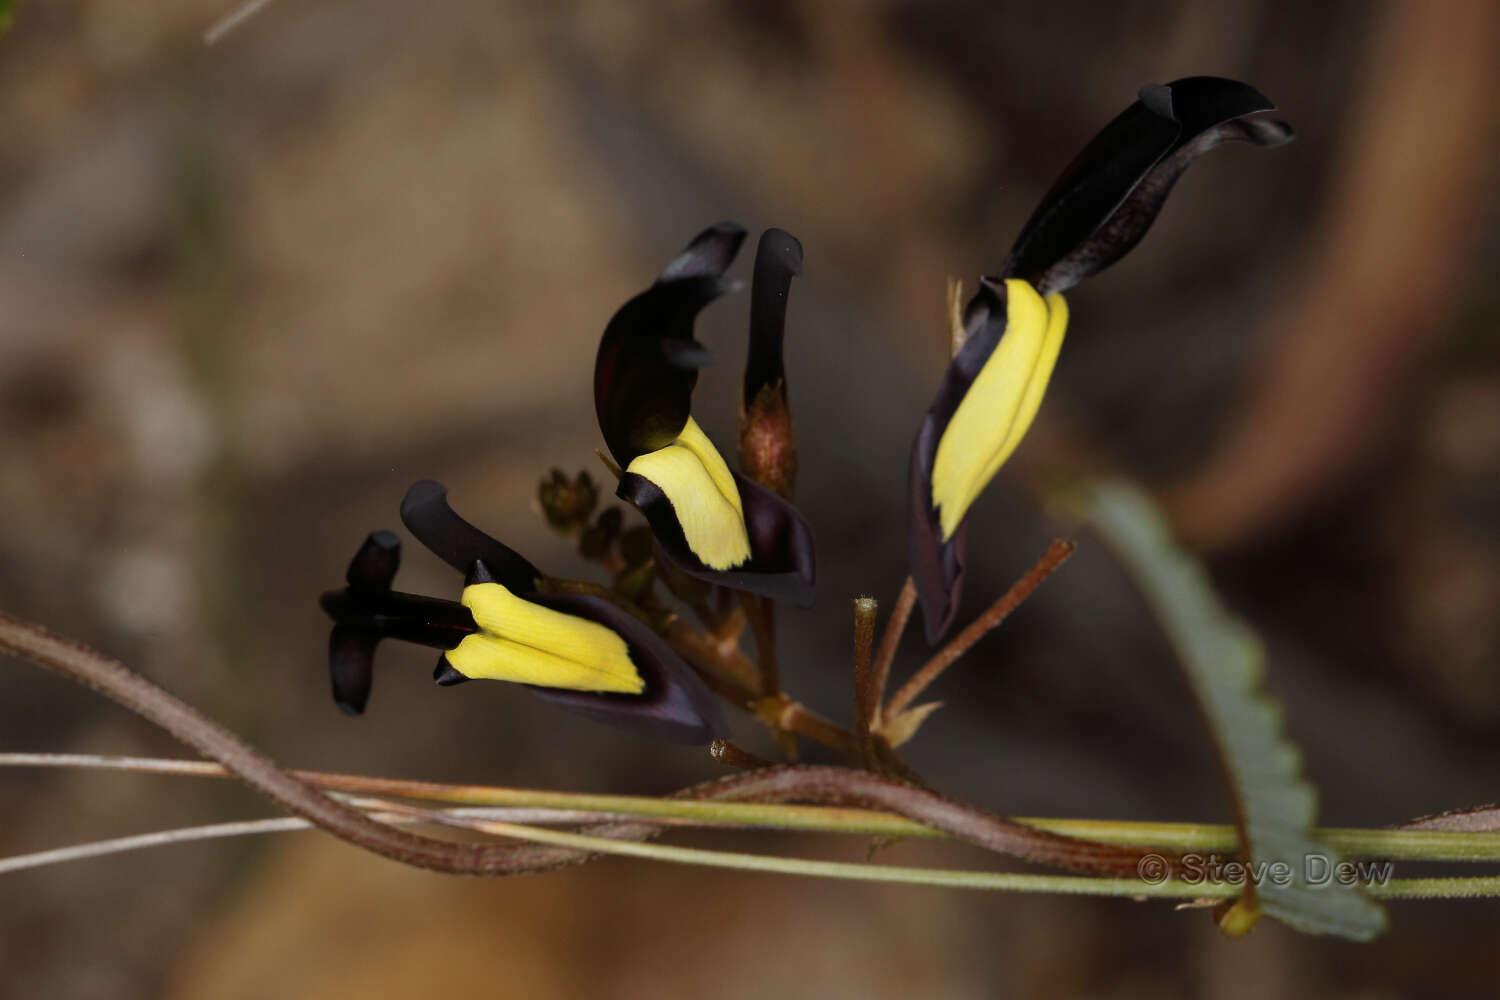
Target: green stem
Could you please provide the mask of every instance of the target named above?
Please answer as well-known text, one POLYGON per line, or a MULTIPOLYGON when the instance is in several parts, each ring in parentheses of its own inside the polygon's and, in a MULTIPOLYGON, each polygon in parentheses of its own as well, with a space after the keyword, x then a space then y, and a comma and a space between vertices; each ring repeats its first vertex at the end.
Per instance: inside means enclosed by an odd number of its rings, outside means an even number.
MULTIPOLYGON (((150 721, 213 760, 291 812, 360 847, 404 863, 449 873, 500 875, 536 872, 589 859, 575 852, 501 845, 455 843, 398 830, 342 803, 273 762, 230 731, 118 661, 31 624, 0 614, 0 651, 14 654, 92 689, 150 721)), ((613 836, 640 837, 655 835, 654 827, 638 823, 599 828, 598 832, 613 836)))
MULTIPOLYGON (((1146 883, 1136 879, 1014 873, 998 873, 877 865, 767 856, 617 841, 514 824, 452 817, 452 825, 581 852, 619 854, 672 863, 868 882, 907 884, 980 890, 1144 898, 1196 899, 1235 896, 1239 888, 1229 884, 1146 883)), ((0 861, 0 873, 156 846, 223 837, 308 829, 312 824, 298 818, 278 818, 173 830, 77 846, 0 861)), ((1392 899, 1480 898, 1500 895, 1500 877, 1398 879, 1364 888, 1372 897, 1392 899)), ((435 822, 434 818, 415 810, 413 815, 399 818, 408 822, 435 822)))
MULTIPOLYGON (((885 811, 832 806, 708 801, 624 795, 576 793, 476 785, 460 785, 299 770, 294 775, 324 790, 399 797, 457 805, 570 809, 702 824, 898 838, 945 838, 945 833, 885 811)), ((1470 832, 1329 827, 1312 830, 1312 838, 1343 856, 1408 861, 1461 862, 1500 861, 1500 831, 1470 832)), ((1108 844, 1141 844, 1177 852, 1228 853, 1238 847, 1234 827, 1224 824, 1017 817, 1016 822, 1051 833, 1108 844)), ((230 777, 222 766, 204 761, 67 754, 0 753, 0 766, 83 767, 196 777, 230 777)))

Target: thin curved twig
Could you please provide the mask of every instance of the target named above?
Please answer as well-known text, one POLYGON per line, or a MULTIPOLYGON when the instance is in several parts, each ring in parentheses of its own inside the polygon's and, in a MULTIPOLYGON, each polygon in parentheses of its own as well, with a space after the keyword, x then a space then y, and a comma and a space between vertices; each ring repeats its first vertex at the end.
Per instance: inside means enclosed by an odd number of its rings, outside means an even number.
MULTIPOLYGON (((563 848, 526 845, 457 843, 396 829, 345 805, 275 764, 227 729, 116 660, 36 626, 0 613, 0 648, 101 693, 217 762, 289 811, 351 843, 401 863, 453 874, 505 875, 538 872, 587 860, 588 854, 563 848)), ((589 831, 596 836, 624 839, 643 839, 661 828, 643 823, 606 824, 589 831)))
POLYGON ((877 601, 873 597, 861 596, 853 600, 854 633, 853 687, 854 691, 854 732, 856 744, 866 766, 873 769, 875 760, 871 737, 871 726, 879 711, 878 695, 874 690, 871 673, 873 640, 878 607, 877 601))
POLYGON ((881 723, 888 724, 893 720, 954 662, 960 658, 985 635, 999 625, 1072 555, 1076 545, 1068 540, 1055 539, 1029 571, 995 602, 921 667, 892 697, 883 711, 881 723))
MULTIPOLYGON (((907 576, 896 600, 870 669, 869 690, 860 699, 872 706, 872 713, 878 713, 888 680, 890 670, 916 601, 917 596, 913 577, 907 576)), ((872 715, 870 722, 874 725, 878 720, 872 715)))
MULTIPOLYGON (((31 624, 0 614, 0 651, 7 651, 98 691, 190 745, 290 811, 349 842, 402 863, 454 874, 508 875, 538 872, 589 860, 593 854, 565 847, 457 843, 398 830, 346 805, 279 766, 218 724, 118 661, 31 624)), ((980 847, 1019 858, 1080 871, 1111 873, 1131 873, 1148 848, 1098 843, 1052 834, 943 797, 934 792, 853 769, 823 766, 776 766, 726 777, 680 790, 674 797, 725 801, 808 802, 883 808, 980 847)), ((644 840, 661 832, 660 824, 618 821, 589 829, 589 836, 618 840, 644 840)))

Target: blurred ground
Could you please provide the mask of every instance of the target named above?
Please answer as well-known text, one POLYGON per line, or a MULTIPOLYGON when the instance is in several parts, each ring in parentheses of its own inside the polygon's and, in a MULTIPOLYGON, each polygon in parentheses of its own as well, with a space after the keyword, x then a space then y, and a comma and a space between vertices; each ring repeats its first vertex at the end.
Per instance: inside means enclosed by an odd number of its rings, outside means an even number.
MULTIPOLYGON (((717 771, 701 752, 660 749, 560 714, 498 685, 434 690, 425 652, 388 648, 368 715, 345 720, 327 700, 318 592, 335 583, 366 530, 394 525, 398 497, 414 478, 443 478, 463 511, 558 574, 587 572, 531 510, 535 481, 552 465, 593 468, 592 355, 602 324, 701 226, 721 218, 794 231, 806 246, 807 270, 792 291, 788 370, 803 445, 799 503, 819 533, 820 601, 784 624, 787 687, 813 706, 846 718, 849 595, 894 596, 904 574, 904 471, 909 441, 944 365, 943 278, 994 269, 1041 192, 1084 141, 1147 82, 1206 72, 1249 80, 1275 99, 1300 138, 1272 153, 1231 147, 1195 165, 1138 251, 1073 294, 1074 324, 1037 430, 972 518, 970 609, 1001 590, 1055 533, 1022 483, 1065 472, 1123 470, 1159 487, 1181 530, 1208 554, 1227 601, 1269 640, 1272 676, 1332 824, 1379 824, 1495 798, 1500 762, 1500 230, 1494 186, 1497 8, 1490 4, 1094 3, 520 3, 279 0, 211 49, 200 35, 232 3, 30 0, 0 50, 0 607, 115 652, 290 765, 503 784, 660 793, 717 771)), ((1221 941, 1203 916, 1120 902, 973 896, 679 871, 620 862, 515 883, 441 879, 301 834, 263 843, 198 845, 7 876, 0 898, 0 997, 349 996, 447 990, 538 996, 796 995, 1383 996, 1476 992, 1498 922, 1494 903, 1402 906, 1382 944, 1367 949, 1261 928, 1246 942, 1221 941)), ((910 760, 937 786, 1009 813, 1187 819, 1226 816, 1212 758, 1164 647, 1108 556, 1086 539, 1078 558, 942 684, 946 707, 914 744, 910 760)), ((158 778, 0 774, 0 854, 266 810, 248 792, 158 778)), ((0 667, 0 747, 178 755, 171 741, 103 702, 25 666, 0 667)), ((722 442, 732 434, 747 304, 742 294, 712 307, 699 328, 721 363, 699 383, 696 416, 722 442)), ((453 582, 432 560, 410 550, 402 588, 441 594, 453 582)), ((891 860, 965 857, 905 844, 891 860)))

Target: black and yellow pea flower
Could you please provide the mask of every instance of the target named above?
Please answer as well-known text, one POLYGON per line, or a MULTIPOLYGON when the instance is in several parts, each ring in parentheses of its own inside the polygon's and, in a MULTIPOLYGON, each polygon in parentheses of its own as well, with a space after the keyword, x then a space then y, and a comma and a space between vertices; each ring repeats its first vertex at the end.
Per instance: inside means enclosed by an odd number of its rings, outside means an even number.
POLYGON ((1021 231, 998 278, 985 278, 963 313, 963 338, 913 446, 910 474, 912 516, 909 537, 911 571, 921 600, 927 639, 935 643, 950 626, 957 609, 964 573, 965 519, 972 503, 1022 440, 1036 414, 1059 353, 1069 314, 1061 292, 1115 262, 1139 242, 1158 214, 1173 185, 1193 159, 1221 143, 1237 139, 1272 148, 1292 139, 1290 126, 1263 115, 1275 106, 1251 86, 1224 78, 1194 77, 1142 88, 1138 100, 1102 130, 1062 174, 1021 231))
POLYGON ((347 713, 362 713, 371 690, 374 648, 383 638, 394 638, 443 650, 434 674, 438 684, 449 685, 472 679, 494 679, 524 684, 536 696, 607 723, 630 727, 676 743, 705 743, 727 732, 717 701, 701 680, 651 628, 615 603, 597 595, 539 592, 540 573, 523 557, 468 523, 450 508, 443 485, 427 480, 413 485, 402 502, 401 520, 419 541, 466 577, 466 584, 457 602, 390 590, 399 562, 399 539, 388 530, 371 533, 350 564, 346 589, 325 593, 320 603, 335 622, 330 638, 330 668, 334 699, 347 713))
MULTIPOLYGON (((698 235, 649 288, 626 303, 612 318, 601 339, 595 370, 596 408, 600 427, 611 454, 623 471, 616 495, 641 509, 663 554, 686 573, 709 582, 803 605, 811 603, 814 580, 814 555, 811 531, 794 507, 771 490, 730 468, 690 414, 699 368, 710 360, 707 351, 693 338, 696 313, 729 288, 724 274, 747 234, 737 225, 722 222, 698 235)), ((789 235, 773 230, 775 244, 788 247, 788 252, 758 255, 751 297, 764 297, 764 288, 779 287, 781 297, 800 263, 800 249, 789 235)), ((766 312, 763 325, 779 329, 760 331, 756 358, 779 373, 780 329, 786 312, 766 312)))

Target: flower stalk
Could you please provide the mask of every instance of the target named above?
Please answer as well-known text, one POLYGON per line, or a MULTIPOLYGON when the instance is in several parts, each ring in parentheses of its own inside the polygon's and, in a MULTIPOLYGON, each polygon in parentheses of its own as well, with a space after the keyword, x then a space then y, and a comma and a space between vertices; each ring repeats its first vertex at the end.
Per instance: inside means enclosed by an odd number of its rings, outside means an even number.
POLYGON ((1031 569, 1004 594, 924 664, 891 698, 882 712, 880 726, 887 727, 933 682, 989 632, 998 626, 1071 556, 1076 547, 1072 542, 1058 539, 1053 541, 1031 569))

